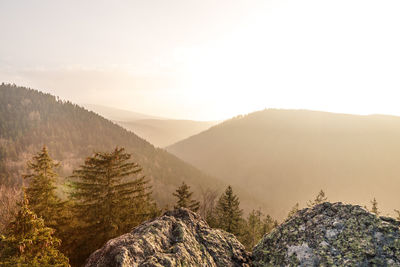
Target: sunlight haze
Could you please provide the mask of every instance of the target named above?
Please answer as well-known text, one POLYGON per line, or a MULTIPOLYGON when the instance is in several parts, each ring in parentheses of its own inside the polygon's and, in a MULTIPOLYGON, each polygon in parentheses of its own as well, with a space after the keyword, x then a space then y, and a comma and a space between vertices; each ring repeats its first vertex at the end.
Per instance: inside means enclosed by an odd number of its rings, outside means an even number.
POLYGON ((212 267, 307 266, 400 266, 400 33, 400 0, 38 0, 0 0, 0 266, 63 266, 67 267, 132 266, 208 266, 212 267))
POLYGON ((400 34, 400 1, 281 1, 227 1, 155 1, 5 1, 0 1, 0 29, 4 42, 0 42, 0 82, 10 82, 46 91, 77 103, 99 104, 164 117, 199 120, 219 120, 265 108, 306 109, 359 114, 375 113, 400 115, 398 100, 400 85, 400 34))

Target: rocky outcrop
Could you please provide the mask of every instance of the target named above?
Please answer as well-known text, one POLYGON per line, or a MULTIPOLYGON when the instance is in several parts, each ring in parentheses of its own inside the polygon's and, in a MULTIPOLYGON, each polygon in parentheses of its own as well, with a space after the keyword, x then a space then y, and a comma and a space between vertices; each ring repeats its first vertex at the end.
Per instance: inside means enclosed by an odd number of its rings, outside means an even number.
POLYGON ((323 203, 312 208, 302 210, 264 237, 253 251, 253 266, 400 266, 400 235, 399 228, 400 222, 388 217, 379 217, 367 211, 359 206, 347 205, 340 203, 323 203))
POLYGON ((162 216, 154 220, 146 222, 136 228, 131 232, 111 240, 106 243, 103 247, 92 254, 87 261, 86 267, 98 267, 102 266, 113 267, 144 267, 177 266, 239 266, 250 266, 250 257, 243 247, 233 235, 220 230, 210 228, 198 215, 186 209, 178 209, 180 210, 168 211, 162 216))
POLYGON ((388 217, 378 217, 359 206, 347 205, 340 203, 324 203, 311 208, 303 209, 263 238, 253 250, 252 263, 249 255, 233 235, 220 230, 210 228, 197 214, 185 209, 181 209, 167 212, 162 216, 154 220, 146 222, 136 228, 131 232, 109 241, 103 247, 92 254, 88 260, 86 266, 91 267, 98 266, 122 267, 197 266, 241 266, 245 267, 254 266, 258 267, 265 266, 400 266, 400 222, 388 217))

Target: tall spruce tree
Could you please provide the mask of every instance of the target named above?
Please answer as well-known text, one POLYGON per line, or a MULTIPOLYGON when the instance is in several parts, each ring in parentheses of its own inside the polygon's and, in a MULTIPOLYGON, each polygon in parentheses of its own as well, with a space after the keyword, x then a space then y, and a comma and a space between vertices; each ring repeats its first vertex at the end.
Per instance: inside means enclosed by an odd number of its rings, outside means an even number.
POLYGON ((58 176, 55 169, 59 166, 50 156, 45 145, 40 152, 39 151, 27 165, 28 169, 28 173, 23 176, 28 183, 28 187, 26 189, 26 195, 32 210, 37 216, 43 218, 45 225, 55 230, 55 236, 63 241, 60 250, 66 254, 69 252, 70 244, 68 244, 70 233, 71 210, 67 201, 63 201, 57 196, 56 187, 58 176))
POLYGON ((200 206, 200 202, 193 199, 192 198, 193 192, 189 192, 190 187, 184 182, 182 182, 182 185, 178 187, 178 188, 174 194, 173 192, 173 196, 174 196, 178 199, 176 204, 174 207, 175 209, 180 208, 187 208, 195 212, 197 212, 198 211, 200 206))
POLYGON ((242 213, 243 213, 239 206, 240 206, 240 202, 238 197, 234 194, 231 186, 228 186, 224 193, 222 194, 217 203, 215 214, 216 220, 216 227, 222 229, 235 235, 239 237, 241 235, 243 222, 242 213))
POLYGON ((45 145, 41 151, 36 154, 31 161, 29 161, 27 165, 29 173, 24 175, 24 179, 28 181, 29 184, 26 190, 26 194, 31 208, 36 215, 43 218, 47 226, 57 229, 61 222, 62 216, 60 216, 63 212, 65 202, 64 202, 56 195, 56 184, 58 177, 54 169, 60 165, 52 160, 45 145))
POLYGON ((20 204, 20 209, 14 220, 12 221, 7 230, 5 236, 1 236, 0 245, 0 266, 30 266, 34 267, 41 266, 69 266, 68 259, 59 251, 57 249, 61 242, 58 238, 53 237, 54 230, 48 227, 46 227, 42 218, 38 218, 36 214, 30 210, 25 192, 23 200, 20 204))
POLYGON ((151 198, 151 189, 145 177, 141 174, 142 168, 136 163, 130 161, 131 155, 125 152, 124 148, 117 148, 109 153, 95 153, 92 157, 88 157, 80 168, 74 171, 71 177, 72 181, 72 186, 71 197, 74 201, 76 216, 78 223, 76 230, 78 234, 76 243, 75 254, 71 261, 76 264, 81 264, 89 254, 98 248, 110 239, 127 232, 133 227, 145 220, 155 215, 157 211, 154 203, 151 198))

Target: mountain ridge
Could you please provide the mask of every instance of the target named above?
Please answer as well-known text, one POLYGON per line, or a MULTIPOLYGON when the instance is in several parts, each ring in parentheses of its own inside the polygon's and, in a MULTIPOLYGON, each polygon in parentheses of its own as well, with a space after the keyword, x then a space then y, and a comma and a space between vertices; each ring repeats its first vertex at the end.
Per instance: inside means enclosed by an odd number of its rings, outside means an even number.
POLYGON ((90 111, 92 111, 103 117, 104 117, 112 121, 124 121, 148 119, 159 119, 166 120, 169 118, 159 117, 161 116, 150 115, 134 111, 123 109, 107 106, 102 105, 85 103, 80 105, 90 111))
POLYGON ((198 133, 199 133, 218 123, 213 121, 202 121, 180 120, 176 120, 170 119, 166 120, 154 119, 140 119, 142 120, 130 121, 121 121, 115 122, 128 130, 134 131, 138 135, 158 147, 165 147, 172 144, 198 133))
MULTIPOLYGON (((208 130, 179 142, 165 149, 207 173, 251 192, 270 215, 283 219, 287 211, 297 202, 304 204, 322 188, 332 200, 368 204, 375 196, 387 209, 383 212, 390 213, 400 205, 394 189, 400 185, 397 178, 400 171, 396 158, 400 157, 400 142, 397 138, 400 134, 400 117, 381 115, 358 115, 302 110, 268 109, 236 117, 212 127, 208 130), (281 212, 275 207, 282 204, 281 212), (265 194, 266 187, 270 189, 269 193, 265 194)), ((242 198, 242 203, 246 205, 246 200, 242 198)))
POLYGON ((162 148, 177 142, 193 135, 201 132, 218 123, 218 121, 199 121, 183 119, 177 119, 160 117, 111 107, 91 104, 83 104, 84 107, 110 120, 128 130, 132 131, 140 137, 146 140, 155 146, 162 148))

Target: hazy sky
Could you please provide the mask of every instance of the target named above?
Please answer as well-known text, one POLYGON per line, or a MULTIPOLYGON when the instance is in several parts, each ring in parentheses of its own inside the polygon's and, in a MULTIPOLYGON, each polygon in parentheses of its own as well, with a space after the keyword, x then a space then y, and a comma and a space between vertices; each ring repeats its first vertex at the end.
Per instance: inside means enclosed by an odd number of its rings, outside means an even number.
POLYGON ((207 120, 222 119, 268 107, 289 108, 300 108, 362 114, 381 113, 400 115, 400 1, 370 0, 292 0, 196 0, 191 0, 63 1, 45 0, 31 1, 0 0, 0 81, 33 87, 79 103, 101 104, 166 117, 207 120))

